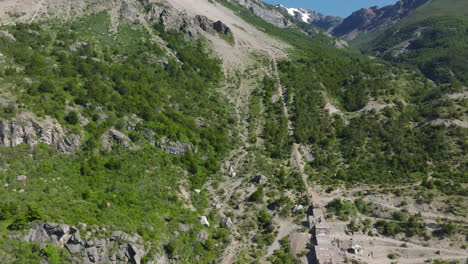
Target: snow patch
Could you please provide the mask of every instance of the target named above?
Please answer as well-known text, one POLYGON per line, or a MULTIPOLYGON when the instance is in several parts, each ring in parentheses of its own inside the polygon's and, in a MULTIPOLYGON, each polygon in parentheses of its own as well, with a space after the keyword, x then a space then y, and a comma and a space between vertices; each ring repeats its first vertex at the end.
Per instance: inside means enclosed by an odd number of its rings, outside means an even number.
POLYGON ((300 17, 300 21, 301 20, 306 23, 309 23, 309 21, 311 17, 310 13, 306 10, 299 8, 289 8, 282 5, 279 5, 279 7, 284 8, 288 13, 290 15, 294 17, 300 17))

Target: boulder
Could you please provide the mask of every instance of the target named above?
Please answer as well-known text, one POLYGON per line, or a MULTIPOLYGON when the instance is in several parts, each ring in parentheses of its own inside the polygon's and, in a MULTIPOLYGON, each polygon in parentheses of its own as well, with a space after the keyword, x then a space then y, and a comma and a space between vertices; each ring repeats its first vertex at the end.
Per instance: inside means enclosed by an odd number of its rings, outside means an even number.
POLYGON ((228 172, 229 176, 234 178, 238 175, 237 174, 232 166, 230 166, 228 172))
POLYGON ((140 264, 143 257, 144 257, 145 253, 145 252, 144 248, 140 245, 132 243, 129 243, 128 246, 127 254, 128 258, 130 261, 130 263, 140 264))
POLYGON ((208 227, 210 226, 210 225, 206 216, 200 216, 199 219, 200 223, 208 227))
POLYGON ((265 184, 268 180, 268 178, 262 174, 258 174, 254 179, 255 182, 259 184, 265 184))
POLYGON ((230 28, 221 21, 217 21, 213 23, 212 26, 214 30, 221 34, 228 35, 232 35, 232 32, 230 28))
POLYGON ((230 229, 233 227, 233 223, 231 219, 232 218, 227 217, 222 220, 222 225, 227 228, 230 229))
POLYGON ((88 257, 91 262, 95 263, 99 261, 99 256, 97 248, 94 246, 93 246, 86 249, 86 253, 88 257))
POLYGON ((202 29, 205 31, 208 31, 212 29, 212 22, 205 16, 196 15, 194 20, 197 25, 202 29))
POLYGON ((209 238, 209 235, 207 231, 203 229, 204 230, 199 231, 197 235, 197 240, 201 242, 203 242, 209 238))

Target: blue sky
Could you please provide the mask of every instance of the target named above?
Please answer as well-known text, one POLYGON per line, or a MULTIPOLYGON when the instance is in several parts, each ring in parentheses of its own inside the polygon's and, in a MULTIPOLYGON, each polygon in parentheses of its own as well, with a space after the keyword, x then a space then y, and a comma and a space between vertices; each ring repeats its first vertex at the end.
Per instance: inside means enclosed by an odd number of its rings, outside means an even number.
POLYGON ((327 15, 333 15, 338 16, 345 17, 349 15, 353 12, 361 8, 375 6, 383 6, 393 4, 398 0, 263 0, 264 2, 272 4, 282 4, 288 7, 301 7, 311 9, 311 10, 320 12, 327 15))

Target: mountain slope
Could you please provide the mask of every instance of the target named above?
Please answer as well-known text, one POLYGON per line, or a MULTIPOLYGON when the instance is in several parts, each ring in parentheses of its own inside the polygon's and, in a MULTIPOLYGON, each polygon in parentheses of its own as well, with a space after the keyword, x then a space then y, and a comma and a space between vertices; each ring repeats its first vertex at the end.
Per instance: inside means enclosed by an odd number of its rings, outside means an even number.
POLYGON ((396 4, 387 6, 381 8, 377 7, 364 8, 355 12, 348 17, 344 19, 340 25, 333 29, 332 34, 336 36, 343 37, 347 39, 352 39, 361 34, 379 30, 388 26, 396 23, 403 18, 428 1, 429 0, 399 0, 396 4))
POLYGON ((466 233, 466 87, 440 84, 428 79, 416 69, 365 56, 351 49, 335 48, 338 41, 315 27, 291 17, 283 11, 257 1, 197 0, 115 0, 81 1, 48 0, 34 1, 0 1, 1 20, 7 22, 0 30, 0 263, 304 263, 320 261, 322 243, 336 239, 342 245, 359 239, 368 251, 380 252, 371 258, 343 251, 330 242, 325 245, 338 259, 385 264, 394 253, 404 262, 421 262, 437 258, 447 260, 468 258, 464 248, 466 233), (318 222, 335 226, 329 236, 312 238, 318 222), (291 26, 274 25, 271 14, 289 19, 291 26))
POLYGON ((355 44, 365 52, 394 62, 405 63, 417 66, 428 78, 440 83, 449 83, 460 82, 466 85, 467 83, 468 70, 466 58, 468 49, 466 35, 467 37, 468 28, 465 9, 461 8, 461 1, 454 0, 448 1, 440 1, 434 0, 419 8, 412 14, 403 19, 398 23, 386 31, 377 34, 367 40, 358 40, 355 44))

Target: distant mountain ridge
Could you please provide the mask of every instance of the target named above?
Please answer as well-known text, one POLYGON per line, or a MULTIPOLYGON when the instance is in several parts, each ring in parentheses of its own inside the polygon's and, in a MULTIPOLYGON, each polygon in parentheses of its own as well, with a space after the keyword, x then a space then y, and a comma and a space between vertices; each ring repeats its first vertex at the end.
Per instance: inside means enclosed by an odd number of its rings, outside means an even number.
POLYGON ((368 8, 363 8, 353 13, 348 17, 344 19, 340 25, 333 29, 332 34, 336 36, 343 37, 347 39, 352 39, 363 33, 375 31, 394 24, 406 16, 415 9, 431 0, 399 0, 396 4, 383 7, 380 8, 376 6, 368 8))
POLYGON ((432 0, 401 0, 394 4, 382 7, 375 6, 367 8, 363 8, 356 11, 344 19, 340 17, 326 15, 304 8, 291 8, 280 5, 275 6, 286 11, 291 15, 291 16, 304 22, 312 24, 329 32, 333 35, 347 40, 351 40, 364 33, 376 31, 394 24, 407 16, 417 8, 432 0))

